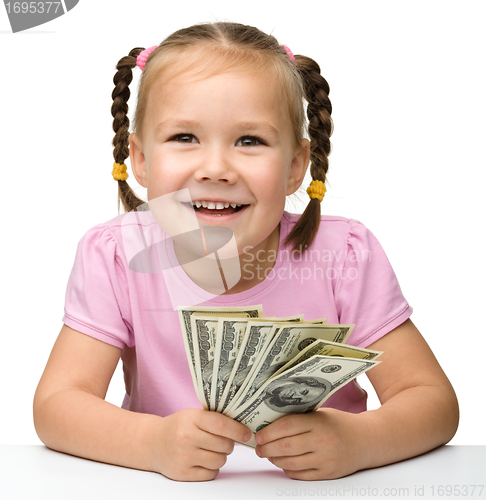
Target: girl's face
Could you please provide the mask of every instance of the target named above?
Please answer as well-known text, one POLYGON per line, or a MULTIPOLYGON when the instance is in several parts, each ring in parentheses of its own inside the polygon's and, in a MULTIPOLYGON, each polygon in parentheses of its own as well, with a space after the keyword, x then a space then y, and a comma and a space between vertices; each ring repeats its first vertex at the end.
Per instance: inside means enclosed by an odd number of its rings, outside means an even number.
POLYGON ((130 135, 130 153, 132 169, 138 182, 147 189, 148 200, 187 188, 193 203, 206 202, 243 205, 241 209, 230 207, 220 210, 211 210, 202 206, 195 211, 200 226, 227 226, 234 232, 239 253, 253 251, 275 249, 278 242, 278 225, 284 209, 286 196, 296 191, 302 182, 309 160, 309 143, 296 144, 286 104, 281 98, 276 81, 268 75, 227 72, 196 81, 183 76, 165 84, 161 78, 151 87, 141 135, 130 135))

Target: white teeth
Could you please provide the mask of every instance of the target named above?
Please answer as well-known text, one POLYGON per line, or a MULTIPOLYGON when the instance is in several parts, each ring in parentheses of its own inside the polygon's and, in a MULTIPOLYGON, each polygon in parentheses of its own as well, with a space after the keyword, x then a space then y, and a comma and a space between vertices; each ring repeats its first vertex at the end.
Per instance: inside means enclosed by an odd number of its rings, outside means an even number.
POLYGON ((241 207, 241 204, 231 203, 228 202, 224 203, 220 202, 202 201, 195 201, 194 200, 193 205, 200 209, 201 205, 203 208, 216 209, 221 210, 219 209, 227 208, 230 206, 234 208, 239 207, 241 207))

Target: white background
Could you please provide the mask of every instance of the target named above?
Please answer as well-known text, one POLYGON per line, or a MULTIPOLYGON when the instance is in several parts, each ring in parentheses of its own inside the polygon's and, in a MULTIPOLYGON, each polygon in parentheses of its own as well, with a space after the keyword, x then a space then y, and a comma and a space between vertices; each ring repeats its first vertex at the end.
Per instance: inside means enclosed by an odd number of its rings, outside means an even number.
MULTIPOLYGON (((0 89, 0 127, 2 196, 1 283, 1 410, 0 444, 38 444, 31 411, 34 392, 62 323, 65 289, 78 241, 89 227, 117 216, 117 187, 112 178, 111 94, 115 63, 134 47, 155 45, 175 30, 199 22, 225 20, 254 25, 273 34, 295 52, 315 58, 330 85, 335 127, 330 165, 328 192, 322 205, 323 213, 355 218, 370 228, 381 242, 399 278, 403 292, 414 309, 413 320, 424 335, 456 389, 462 412, 461 425, 451 444, 486 444, 486 432, 482 412, 484 392, 485 310, 484 217, 486 109, 485 29, 486 3, 482 1, 377 1, 309 0, 305 2, 213 1, 81 0, 73 10, 53 22, 12 35, 5 10, 0 9, 0 43, 2 62, 0 89)), ((123 398, 122 375, 118 367, 107 400, 119 405, 123 398)), ((287 208, 300 213, 300 205, 287 208)))

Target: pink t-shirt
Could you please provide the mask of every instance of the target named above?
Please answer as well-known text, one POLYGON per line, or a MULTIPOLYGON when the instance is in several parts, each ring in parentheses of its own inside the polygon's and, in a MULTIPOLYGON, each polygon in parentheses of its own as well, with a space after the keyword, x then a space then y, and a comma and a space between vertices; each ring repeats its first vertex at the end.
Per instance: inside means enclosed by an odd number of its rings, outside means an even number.
MULTIPOLYGON (((79 242, 74 265, 67 285, 64 323, 73 329, 121 349, 126 389, 122 407, 133 411, 166 416, 184 408, 201 406, 194 389, 182 336, 177 306, 229 306, 262 305, 265 316, 283 317, 300 314, 307 320, 327 317, 329 324, 356 324, 347 344, 367 347, 405 321, 413 312, 400 290, 397 279, 381 246, 372 233, 358 221, 335 216, 322 216, 319 231, 313 243, 300 257, 283 246, 283 241, 300 216, 284 212, 280 225, 280 245, 275 264, 266 279, 251 289, 238 294, 219 296, 211 295, 193 283, 178 264, 171 239, 167 237, 149 212, 130 212, 91 228, 79 242), (130 259, 142 248, 153 248, 153 264, 144 272, 134 272, 129 267, 130 259), (157 268, 163 257, 170 265, 157 268)), ((354 380, 334 394, 322 405, 354 413, 366 410, 366 393, 354 380)))

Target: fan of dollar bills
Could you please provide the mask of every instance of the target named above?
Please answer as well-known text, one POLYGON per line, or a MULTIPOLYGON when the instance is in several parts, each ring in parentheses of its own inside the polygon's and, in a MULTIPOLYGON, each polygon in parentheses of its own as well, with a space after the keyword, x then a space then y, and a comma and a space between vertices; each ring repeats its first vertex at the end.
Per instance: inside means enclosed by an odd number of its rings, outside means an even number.
MULTIPOLYGON (((378 363, 375 359, 382 352, 344 345, 355 325, 331 325, 326 323, 326 318, 310 321, 304 321, 303 315, 281 318, 265 318, 260 306, 218 308, 200 307, 179 307, 178 311, 190 369, 196 392, 204 409, 223 413, 247 426, 254 433, 286 414, 309 412, 317 408, 337 390, 378 363)), ((254 436, 246 445, 255 446, 254 436)))

